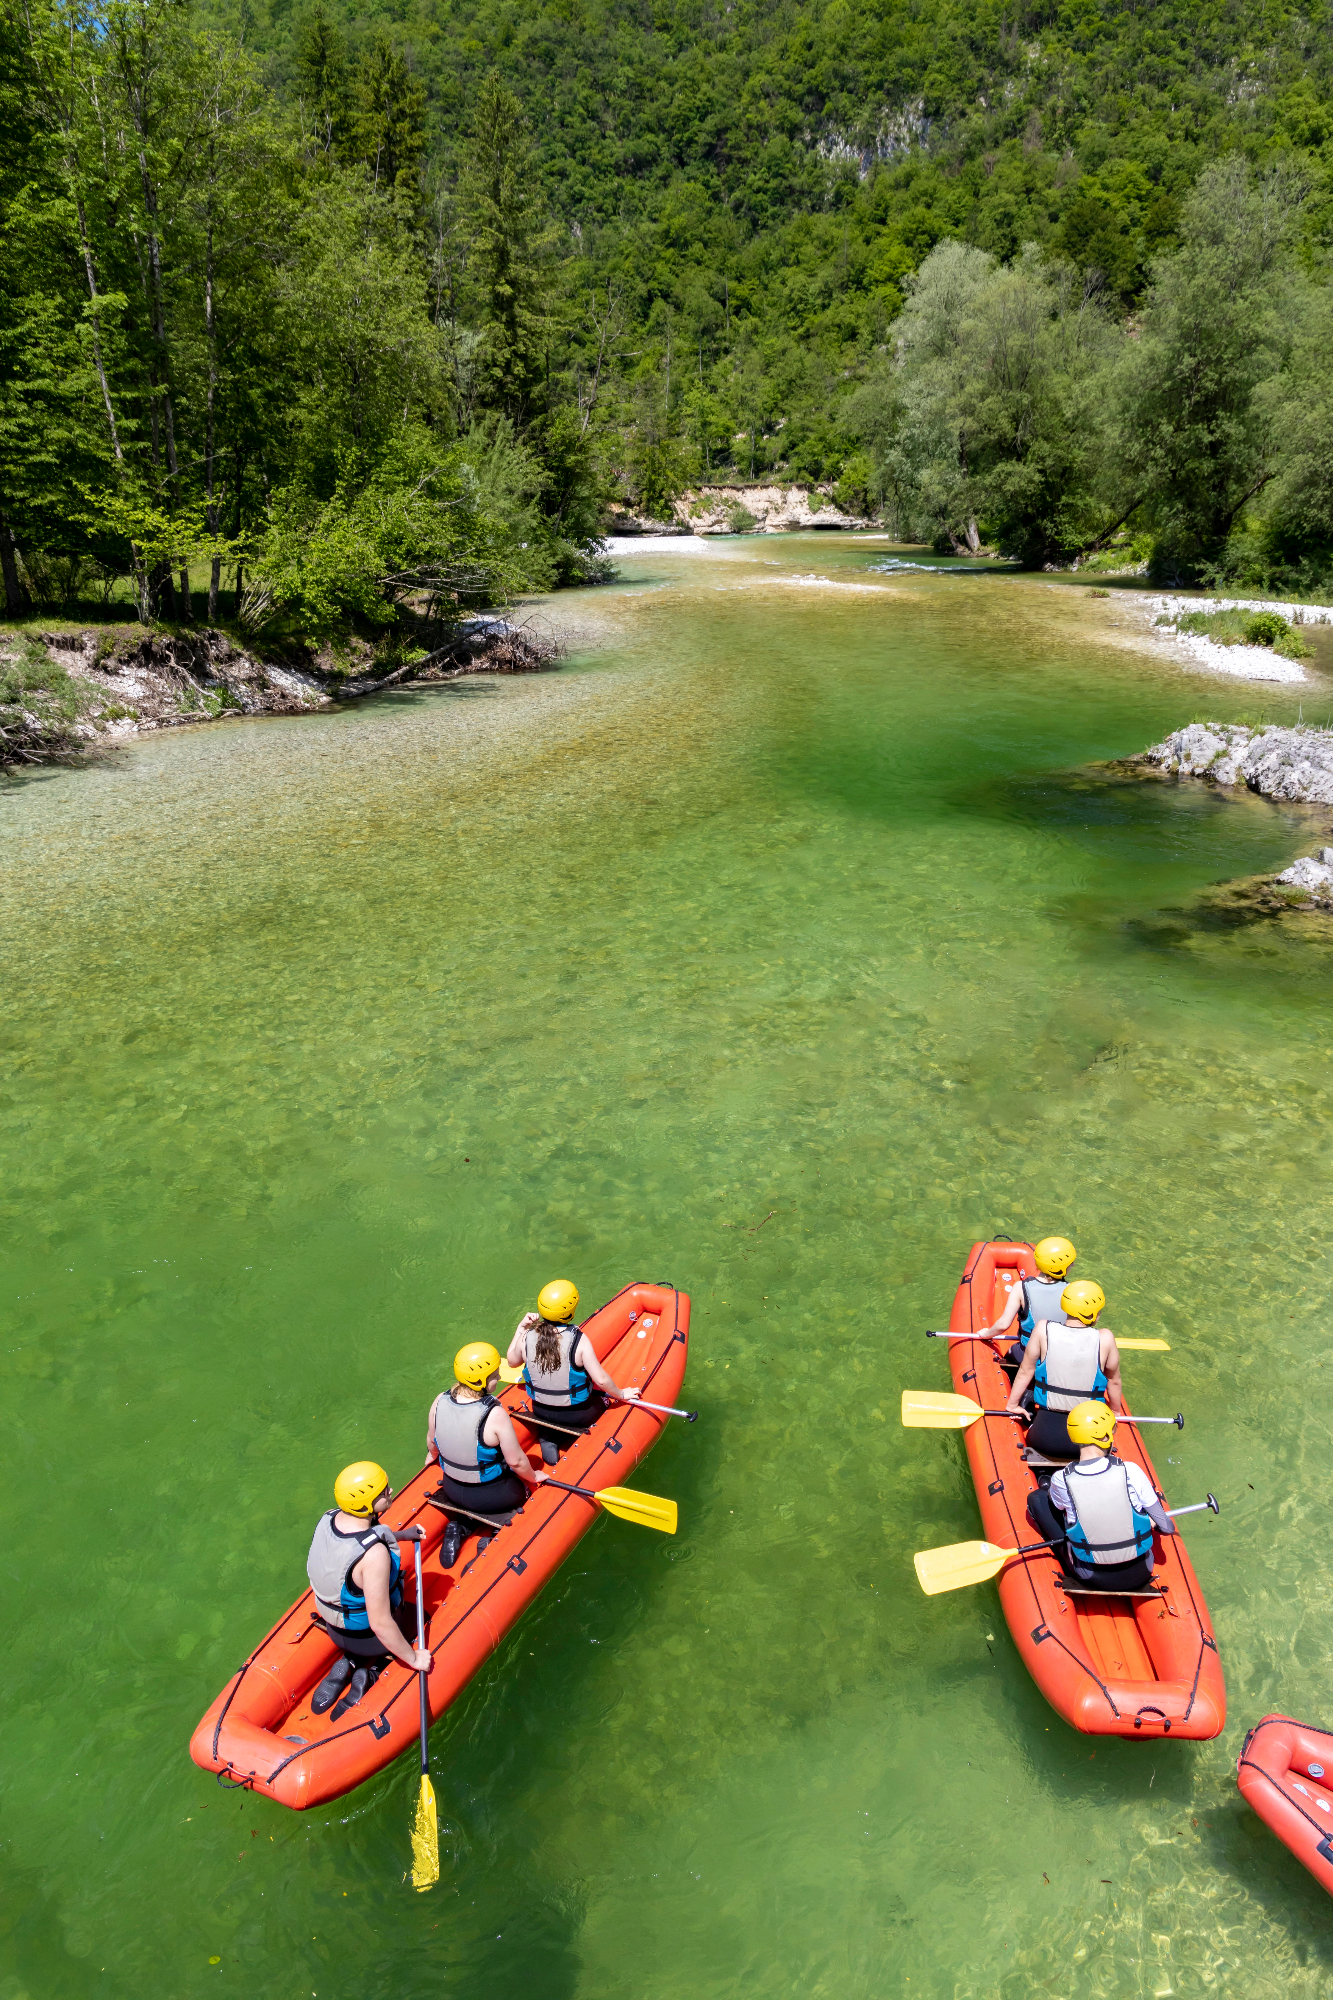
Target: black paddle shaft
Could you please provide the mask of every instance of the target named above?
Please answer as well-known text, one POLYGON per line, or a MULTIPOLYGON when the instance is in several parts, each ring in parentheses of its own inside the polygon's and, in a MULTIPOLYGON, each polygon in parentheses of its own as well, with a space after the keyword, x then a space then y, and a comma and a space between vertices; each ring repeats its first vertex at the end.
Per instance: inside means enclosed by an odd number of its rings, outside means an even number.
POLYGON ((553 1479, 548 1476, 543 1483, 554 1487, 558 1489, 584 1498, 595 1504, 599 1497, 595 1491, 553 1479))
MULTIPOLYGON (((428 1737, 429 1715, 426 1670, 418 1672, 420 1703, 420 1747, 422 1776, 428 1775, 428 1737)), ((425 1650, 425 1618, 421 1555, 423 1532, 418 1530, 414 1543, 415 1570, 417 1591, 417 1619, 418 1647, 425 1650)))

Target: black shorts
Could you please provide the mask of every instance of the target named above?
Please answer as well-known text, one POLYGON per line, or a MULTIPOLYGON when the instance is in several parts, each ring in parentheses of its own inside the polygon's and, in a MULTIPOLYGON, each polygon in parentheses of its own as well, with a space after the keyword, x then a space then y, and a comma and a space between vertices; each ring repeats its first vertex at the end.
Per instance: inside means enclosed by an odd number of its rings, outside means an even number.
POLYGON ((1079 1447, 1070 1440, 1067 1427, 1068 1412, 1038 1408, 1026 1433, 1026 1442, 1029 1448, 1043 1457, 1055 1460, 1072 1461, 1079 1456, 1079 1447))
MULTIPOLYGON (((387 1662, 389 1657, 380 1640, 372 1630, 349 1631, 332 1627, 321 1620, 320 1622, 345 1655, 360 1662, 387 1662)), ((396 1625, 409 1644, 416 1645, 416 1611, 415 1600, 409 1601, 405 1598, 395 1609, 393 1614, 396 1625)))
POLYGON ((519 1476, 506 1467, 498 1477, 478 1484, 459 1482, 443 1471, 441 1466, 438 1497, 458 1509, 481 1515, 507 1515, 522 1506, 531 1489, 519 1476))

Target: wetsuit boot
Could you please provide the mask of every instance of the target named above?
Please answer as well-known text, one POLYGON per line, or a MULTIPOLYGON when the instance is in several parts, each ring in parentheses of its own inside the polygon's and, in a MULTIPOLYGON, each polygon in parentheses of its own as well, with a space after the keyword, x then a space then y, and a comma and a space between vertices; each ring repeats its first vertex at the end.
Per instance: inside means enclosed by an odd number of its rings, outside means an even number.
POLYGON ((357 1667, 353 1673, 346 1694, 333 1710, 330 1720, 335 1722, 347 1711, 359 1703, 378 1678, 381 1670, 380 1666, 367 1662, 357 1667))
POLYGON ((352 1673, 351 1661, 344 1655, 340 1655, 315 1692, 311 1704, 311 1714, 320 1715, 332 1706, 345 1686, 352 1673))

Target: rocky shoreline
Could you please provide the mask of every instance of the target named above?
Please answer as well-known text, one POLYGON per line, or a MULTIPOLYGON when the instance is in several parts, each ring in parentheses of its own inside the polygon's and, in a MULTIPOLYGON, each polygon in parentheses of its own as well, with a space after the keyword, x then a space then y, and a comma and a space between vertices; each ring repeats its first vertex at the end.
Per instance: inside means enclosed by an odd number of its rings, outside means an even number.
POLYGON ((285 715, 323 710, 395 686, 421 686, 477 673, 541 671, 557 663, 562 649, 550 638, 496 616, 470 617, 436 649, 415 648, 388 666, 363 641, 350 658, 337 662, 312 651, 280 661, 238 645, 224 631, 165 632, 134 625, 43 631, 32 637, 0 638, 0 768, 76 760, 104 746, 151 731, 244 716, 285 715), (20 687, 5 693, 5 671, 27 664, 20 687))
POLYGON ((834 501, 832 486, 806 486, 775 482, 742 486, 703 485, 688 490, 673 501, 670 519, 657 520, 625 510, 613 510, 608 530, 611 535, 689 535, 709 537, 755 533, 773 534, 813 529, 864 530, 877 525, 871 520, 843 512, 834 501))

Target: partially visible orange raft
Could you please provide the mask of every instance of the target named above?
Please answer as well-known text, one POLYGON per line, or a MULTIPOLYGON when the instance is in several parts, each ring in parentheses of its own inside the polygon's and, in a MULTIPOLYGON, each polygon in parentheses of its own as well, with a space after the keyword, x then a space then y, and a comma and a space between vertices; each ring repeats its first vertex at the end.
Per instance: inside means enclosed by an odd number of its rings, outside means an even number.
MULTIPOLYGON (((1001 1605, 1015 1643, 1044 1697, 1065 1720, 1083 1733, 1139 1739, 1212 1739, 1225 1724, 1225 1690, 1221 1664, 1206 1605, 1181 1536, 1159 1536, 1154 1541, 1156 1598, 1066 1593, 1056 1555, 1044 1550, 1008 1563, 997 1579, 1001 1605)), ((1002 1415, 973 1423, 964 1434, 986 1539, 1002 1548, 1028 1545, 1039 1539, 1026 1517, 1027 1498, 1037 1485, 1036 1474, 1025 1462, 1023 1426, 1002 1415)), ((954 1303, 948 1330, 965 1331, 995 1322, 1019 1278, 1037 1276, 1031 1245, 996 1240, 973 1245, 954 1303)), ((989 1341, 950 1341, 950 1362, 955 1390, 991 1410, 1003 1410, 1011 1386, 989 1341)), ((1117 1428, 1116 1453, 1141 1467, 1159 1493, 1162 1488, 1127 1409, 1117 1428)))
MULTIPOLYGON (((297 1810, 317 1806, 351 1790, 419 1741, 418 1676, 392 1660, 361 1703, 338 1720, 310 1714, 310 1698, 338 1654, 334 1642, 314 1619, 314 1596, 308 1589, 272 1629, 212 1704, 191 1738, 190 1755, 200 1767, 297 1810)), ((447 1520, 425 1497, 439 1485, 434 1465, 416 1474, 382 1517, 392 1530, 424 1526, 423 1579, 433 1664, 428 1680, 430 1719, 442 1716, 601 1511, 595 1503, 550 1487, 538 1488, 480 1556, 469 1538, 453 1571, 441 1570, 438 1551, 447 1520)), ((656 1403, 674 1404, 683 1382, 688 1348, 690 1297, 668 1286, 640 1283, 628 1287, 585 1322, 584 1331, 618 1383, 639 1388, 656 1403)), ((614 1404, 561 1458, 559 1478, 595 1489, 624 1483, 670 1420, 629 1404, 614 1404)), ((540 1449, 515 1414, 519 1436, 535 1466, 541 1464, 540 1449)), ((525 1399, 521 1385, 504 1390, 502 1399, 514 1414, 525 1399)))
POLYGON ((1333 1732, 1271 1713, 1247 1733, 1238 1762, 1238 1786, 1245 1800, 1327 1891, 1333 1894, 1333 1732))

